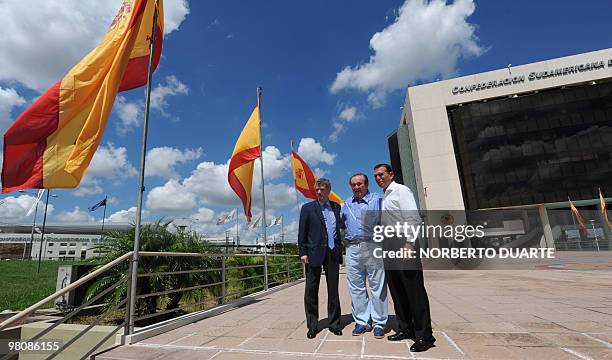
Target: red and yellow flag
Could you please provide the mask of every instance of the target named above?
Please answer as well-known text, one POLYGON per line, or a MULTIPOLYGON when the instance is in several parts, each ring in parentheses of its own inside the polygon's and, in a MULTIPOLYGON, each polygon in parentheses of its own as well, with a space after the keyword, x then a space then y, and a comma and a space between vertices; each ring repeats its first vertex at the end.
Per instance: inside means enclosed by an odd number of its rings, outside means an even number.
MULTIPOLYGON (((100 142, 117 93, 147 84, 149 49, 156 0, 124 0, 119 11, 99 45, 70 70, 64 77, 44 93, 41 97, 22 113, 4 135, 2 181, 3 193, 29 188, 73 188, 79 185, 100 142)), ((158 0, 158 20, 156 26, 156 38, 154 58, 154 69, 159 62, 163 36, 163 0, 158 0)))
MULTIPOLYGON (((306 163, 297 153, 292 150, 291 155, 291 162, 293 173, 295 188, 302 193, 306 198, 317 199, 315 187, 317 178, 306 163)), ((344 202, 333 190, 330 194, 329 199, 339 204, 343 204, 344 202)))
POLYGON ((599 190, 599 195, 601 208, 602 216, 604 220, 610 229, 612 229, 612 223, 608 218, 607 214, 606 205, 605 201, 603 197, 600 188, 599 190))
POLYGON ((586 237, 587 233, 586 223, 584 219, 580 214, 578 210, 574 205, 570 198, 568 196, 568 199, 570 207, 571 212, 572 212, 579 224, 579 230, 582 235, 586 237))
POLYGON ((250 116, 238 139, 230 160, 228 175, 228 181, 230 186, 242 201, 247 224, 252 218, 251 209, 251 198, 254 160, 261 157, 261 147, 260 118, 259 105, 257 105, 250 116))

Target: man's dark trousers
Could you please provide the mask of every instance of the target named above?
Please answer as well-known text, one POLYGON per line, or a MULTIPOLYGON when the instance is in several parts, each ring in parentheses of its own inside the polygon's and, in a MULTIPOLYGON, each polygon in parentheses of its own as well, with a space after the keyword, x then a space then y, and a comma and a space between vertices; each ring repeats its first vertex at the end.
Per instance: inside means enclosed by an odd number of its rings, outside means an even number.
POLYGON ((431 325, 430 310, 428 298, 424 283, 423 274, 422 270, 385 270, 389 289, 391 294, 398 323, 399 331, 410 333, 414 332, 416 341, 420 339, 429 341, 433 338, 431 325))
POLYGON ((339 250, 336 246, 333 250, 327 247, 325 259, 322 266, 313 267, 306 265, 306 277, 304 301, 308 330, 318 330, 318 317, 319 319, 318 305, 319 301, 318 296, 322 267, 325 269, 326 282, 328 291, 328 304, 327 308, 328 312, 329 328, 335 330, 340 328, 340 320, 341 314, 338 290, 339 278, 339 263, 340 257, 339 250))

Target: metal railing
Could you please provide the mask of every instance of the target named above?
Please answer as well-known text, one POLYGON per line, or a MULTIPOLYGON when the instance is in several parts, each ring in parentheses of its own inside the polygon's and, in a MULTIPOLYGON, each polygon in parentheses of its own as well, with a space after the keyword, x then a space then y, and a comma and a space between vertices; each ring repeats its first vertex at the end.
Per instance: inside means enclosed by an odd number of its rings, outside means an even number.
MULTIPOLYGON (((75 357, 85 359, 98 350, 113 336, 121 336, 121 343, 125 342, 125 335, 130 335, 128 324, 136 322, 137 326, 153 324, 192 312, 210 309, 252 293, 295 281, 303 277, 303 267, 297 255, 267 254, 268 260, 264 261, 264 254, 215 254, 160 252, 140 252, 139 269, 135 284, 131 284, 130 274, 133 252, 129 252, 105 265, 13 316, 0 324, 0 331, 15 325, 54 300, 82 286, 88 287, 90 295, 85 301, 33 337, 29 341, 39 340, 62 324, 77 323, 88 325, 61 345, 57 351, 48 355, 47 359, 52 359, 66 351, 73 351, 68 348, 99 324, 111 323, 114 327, 93 347, 75 357), (136 288, 135 312, 129 311, 131 286, 136 288), (98 287, 96 293, 91 293, 92 286, 104 280, 111 281, 105 288, 98 287), (97 312, 95 317, 80 318, 84 312, 97 312), (134 319, 129 318, 134 313, 134 319)), ((14 351, 4 356, 0 360, 9 359, 18 352, 14 351)))

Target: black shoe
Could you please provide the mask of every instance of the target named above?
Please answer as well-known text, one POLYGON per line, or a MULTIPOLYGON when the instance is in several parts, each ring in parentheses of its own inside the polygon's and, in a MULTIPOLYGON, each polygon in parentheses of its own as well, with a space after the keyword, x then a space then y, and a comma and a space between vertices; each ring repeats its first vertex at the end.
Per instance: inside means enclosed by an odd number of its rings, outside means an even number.
POLYGON ((414 333, 410 332, 404 332, 400 331, 388 336, 387 339, 390 341, 399 341, 407 339, 414 339, 415 337, 414 333))
POLYGON ((338 329, 331 329, 330 327, 329 331, 335 335, 338 336, 342 336, 342 330, 338 329))
POLYGON ((315 329, 309 329, 307 333, 307 337, 308 339, 312 339, 316 337, 317 335, 317 330, 315 329))
POLYGON ((431 341, 424 340, 420 339, 422 340, 417 340, 410 348, 411 353, 412 352, 422 352, 427 350, 430 348, 435 346, 434 344, 435 340, 431 341))

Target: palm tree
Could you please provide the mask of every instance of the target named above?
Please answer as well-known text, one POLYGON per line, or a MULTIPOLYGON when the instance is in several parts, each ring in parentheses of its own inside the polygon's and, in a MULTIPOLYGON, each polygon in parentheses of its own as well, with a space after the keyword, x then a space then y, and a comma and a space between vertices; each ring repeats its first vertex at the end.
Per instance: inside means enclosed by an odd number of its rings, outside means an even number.
MULTIPOLYGON (((213 249, 194 232, 183 232, 173 233, 168 229, 171 222, 159 220, 155 223, 142 225, 140 236, 140 251, 165 252, 214 253, 213 249)), ((167 275, 162 274, 143 277, 139 277, 137 283, 137 294, 147 294, 219 282, 221 277, 217 271, 167 275)), ((219 268, 221 260, 213 257, 174 257, 160 256, 150 257, 139 257, 139 274, 167 272, 213 268, 219 268)), ((184 291, 138 299, 136 306, 136 316, 141 316, 155 313, 158 308, 168 310, 177 309, 183 300, 200 300, 210 295, 215 296, 220 293, 220 286, 214 286, 205 291, 200 290, 184 291)), ((135 226, 128 233, 111 233, 105 242, 95 247, 103 254, 101 258, 97 258, 94 262, 105 264, 133 250, 135 234, 135 226)), ((127 263, 122 263, 106 273, 99 279, 89 286, 86 298, 89 299, 110 286, 129 277, 127 263)), ((126 281, 112 292, 104 300, 107 310, 127 298, 128 287, 126 281)))

